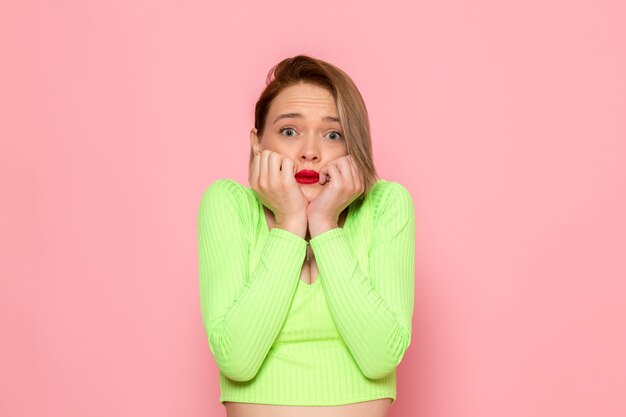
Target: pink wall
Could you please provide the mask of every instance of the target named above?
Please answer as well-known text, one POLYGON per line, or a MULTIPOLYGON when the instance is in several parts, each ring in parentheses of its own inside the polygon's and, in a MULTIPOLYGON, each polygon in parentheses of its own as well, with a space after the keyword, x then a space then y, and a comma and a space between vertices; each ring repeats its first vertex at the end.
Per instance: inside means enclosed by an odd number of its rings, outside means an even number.
POLYGON ((415 199, 417 221, 416 288, 413 342, 398 370, 398 400, 391 416, 466 417, 626 416, 626 216, 626 58, 623 1, 491 1, 383 2, 384 7, 359 1, 271 2, 131 1, 14 1, 0 4, 0 330, 0 416, 221 416, 217 371, 202 329, 197 289, 196 214, 201 193, 215 178, 230 177, 247 184, 248 133, 254 104, 270 67, 284 57, 306 52, 345 68, 361 89, 370 111, 376 161, 381 177, 405 184, 415 199))

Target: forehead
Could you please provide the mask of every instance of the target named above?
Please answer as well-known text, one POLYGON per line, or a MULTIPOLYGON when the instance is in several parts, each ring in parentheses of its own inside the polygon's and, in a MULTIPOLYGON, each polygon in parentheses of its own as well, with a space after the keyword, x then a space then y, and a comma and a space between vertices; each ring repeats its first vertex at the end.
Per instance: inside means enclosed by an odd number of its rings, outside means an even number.
POLYGON ((281 112, 299 112, 306 116, 307 113, 312 114, 322 113, 332 115, 336 115, 336 106, 335 101, 330 91, 320 86, 309 83, 301 83, 286 87, 273 99, 268 113, 274 114, 281 112))

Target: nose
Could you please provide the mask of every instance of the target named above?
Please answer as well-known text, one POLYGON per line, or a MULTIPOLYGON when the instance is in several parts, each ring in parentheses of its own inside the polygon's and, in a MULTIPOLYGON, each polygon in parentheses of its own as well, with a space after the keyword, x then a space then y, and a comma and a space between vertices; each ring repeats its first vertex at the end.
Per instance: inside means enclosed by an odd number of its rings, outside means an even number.
POLYGON ((320 159, 320 154, 318 146, 318 143, 313 135, 310 135, 302 141, 302 149, 301 147, 300 152, 299 161, 309 161, 316 162, 320 159))

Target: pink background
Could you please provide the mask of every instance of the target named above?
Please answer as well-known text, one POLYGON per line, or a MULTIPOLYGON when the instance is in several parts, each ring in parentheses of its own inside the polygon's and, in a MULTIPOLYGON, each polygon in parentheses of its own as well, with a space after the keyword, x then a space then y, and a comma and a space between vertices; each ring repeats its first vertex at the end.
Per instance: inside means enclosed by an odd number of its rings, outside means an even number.
POLYGON ((360 1, 271 2, 133 1, 13 1, 0 5, 0 332, 0 416, 221 416, 217 368, 209 350, 201 322, 197 284, 196 215, 201 194, 213 180, 227 176, 247 185, 248 136, 255 103, 270 67, 283 58, 303 52, 329 61, 348 71, 361 90, 370 111, 376 163, 382 178, 403 183, 414 196, 416 211, 416 292, 412 343, 398 370, 398 399, 390 416, 467 417, 626 416, 626 127, 626 10, 620 1, 453 1, 364 3, 360 1))

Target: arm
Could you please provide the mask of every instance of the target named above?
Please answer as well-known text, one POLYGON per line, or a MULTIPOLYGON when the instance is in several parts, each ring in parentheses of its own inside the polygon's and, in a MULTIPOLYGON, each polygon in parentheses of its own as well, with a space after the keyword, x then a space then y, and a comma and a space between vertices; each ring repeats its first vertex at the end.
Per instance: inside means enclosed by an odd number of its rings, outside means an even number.
POLYGON ((198 214, 198 247, 200 304, 203 323, 208 339, 209 346, 219 368, 228 378, 238 381, 250 380, 256 375, 287 316, 297 285, 306 249, 306 241, 297 235, 286 230, 277 228, 271 230, 262 250, 260 260, 254 270, 250 270, 248 234, 244 226, 245 220, 238 197, 237 183, 228 179, 219 179, 209 186, 202 197, 198 214))
POLYGON ((414 299, 414 271, 415 223, 413 202, 408 191, 398 183, 389 183, 378 209, 369 254, 369 271, 363 271, 359 265, 343 229, 335 228, 319 234, 310 240, 322 278, 322 282, 331 314, 340 333, 364 375, 372 379, 382 378, 392 372, 400 362, 411 341, 411 327, 414 299))

